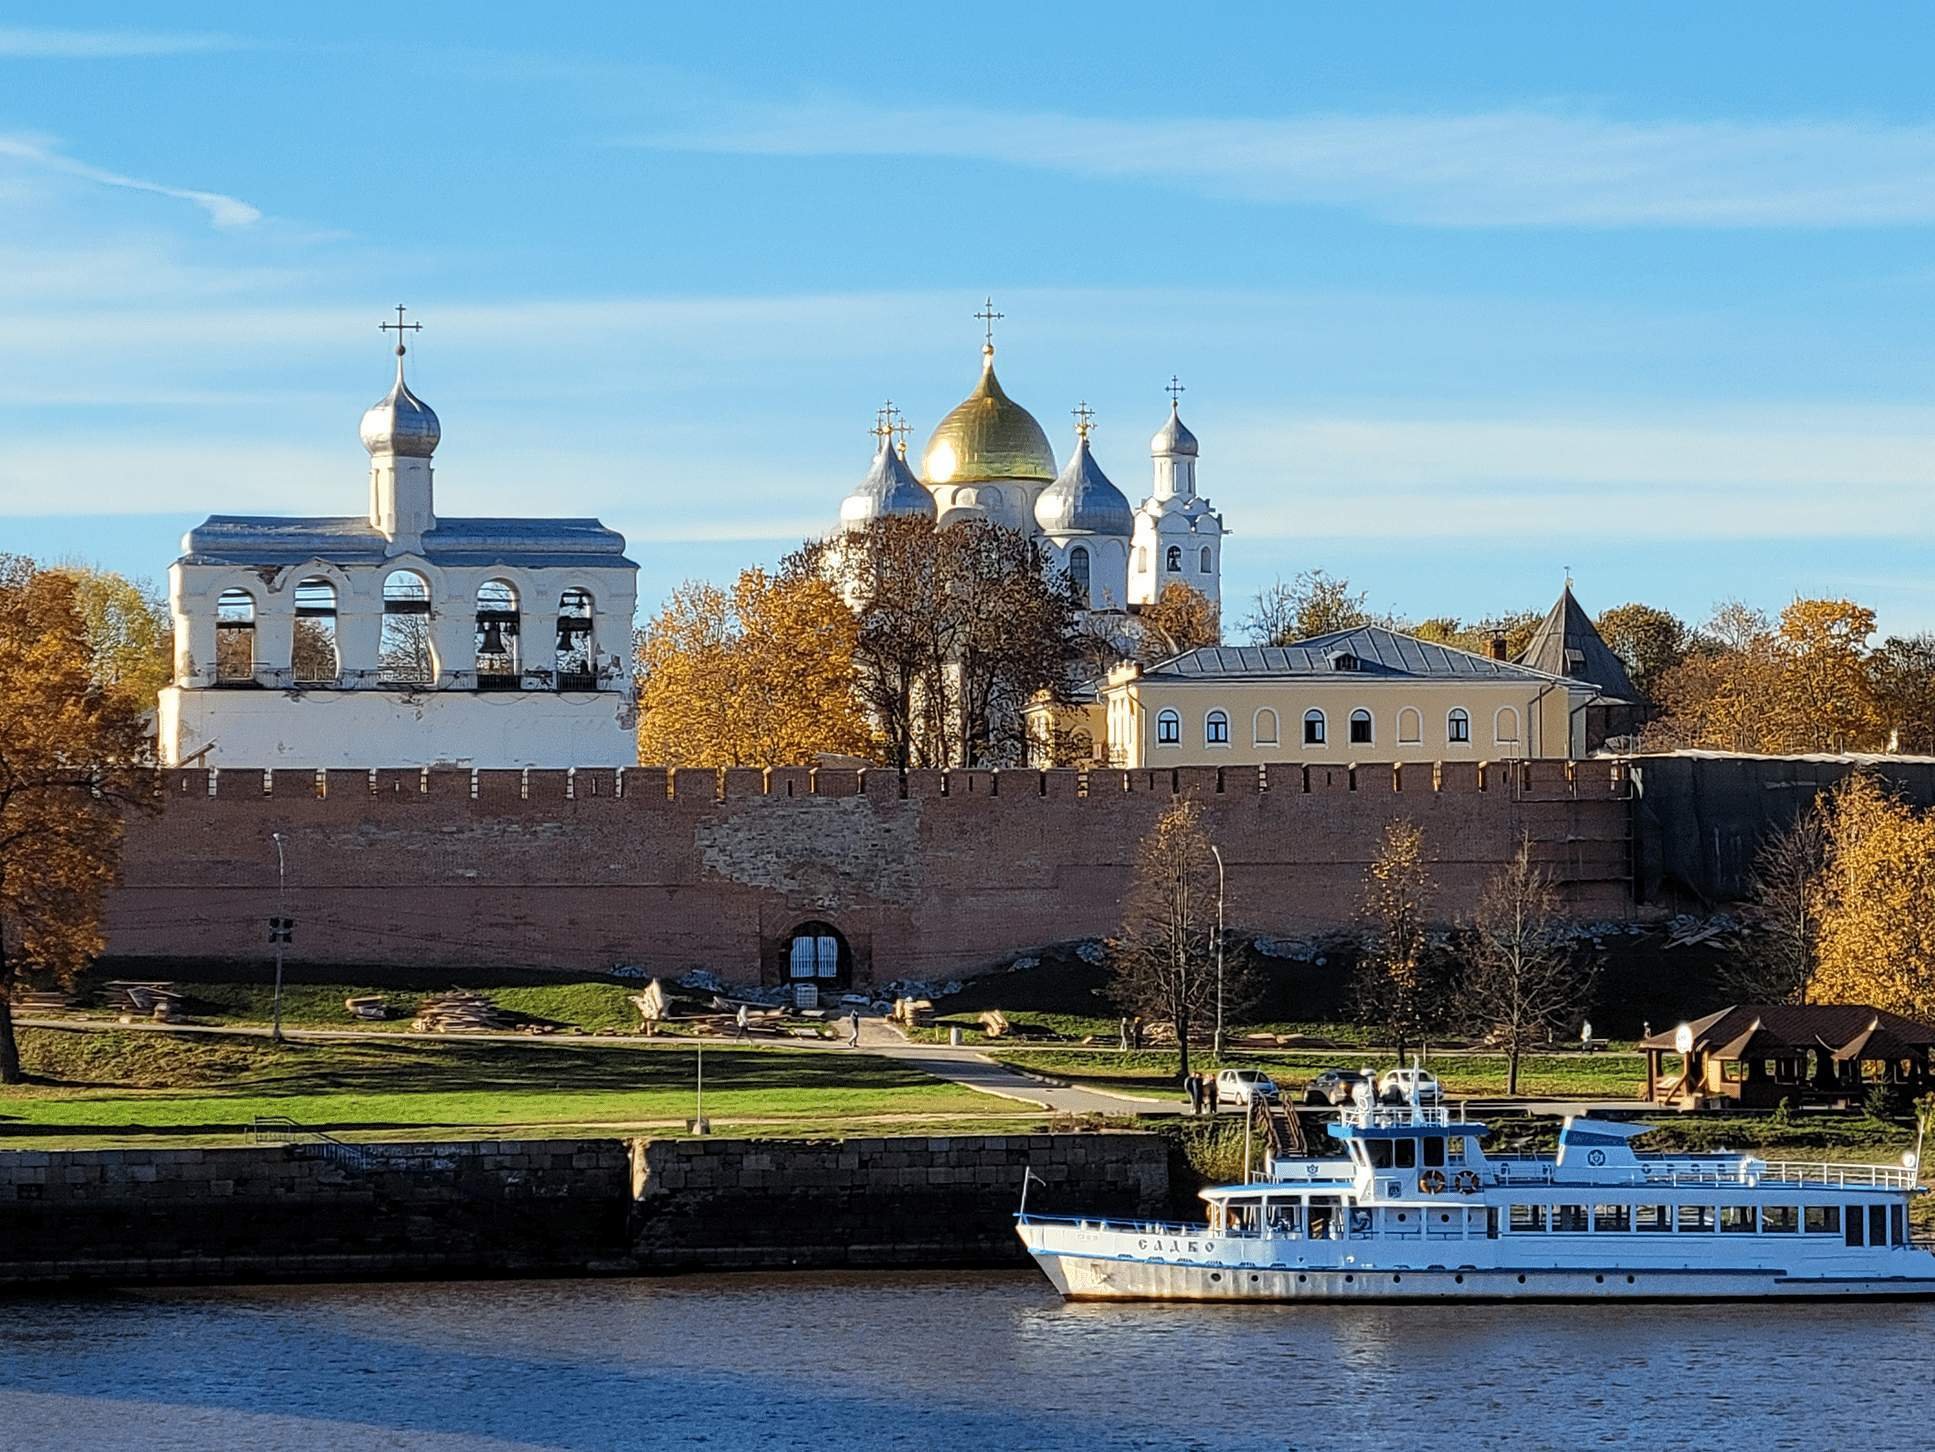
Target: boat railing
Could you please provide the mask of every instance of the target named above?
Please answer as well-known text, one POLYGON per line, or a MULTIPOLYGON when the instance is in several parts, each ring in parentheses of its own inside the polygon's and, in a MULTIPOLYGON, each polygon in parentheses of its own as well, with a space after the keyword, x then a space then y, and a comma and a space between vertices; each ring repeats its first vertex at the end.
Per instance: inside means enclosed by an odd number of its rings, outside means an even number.
POLYGON ((1364 1107, 1346 1106, 1339 1116, 1343 1123, 1358 1128, 1445 1127, 1455 1122, 1445 1106, 1429 1106, 1405 1104, 1395 1105, 1372 1104, 1364 1107))
POLYGON ((1221 1237, 1222 1232, 1212 1232, 1206 1222, 1195 1223, 1097 1217, 1059 1216, 1022 1213, 1016 1217, 1021 1224, 1051 1224, 1072 1226, 1084 1230, 1142 1235, 1204 1238, 1221 1237))
POLYGON ((1914 1170, 1875 1164, 1795 1161, 1761 1161, 1746 1157, 1695 1157, 1646 1160, 1635 1164, 1576 1169, 1545 1158, 1488 1156, 1487 1162, 1500 1186, 1575 1184, 1583 1185, 1640 1184, 1670 1187, 1785 1185, 1817 1185, 1836 1188, 1912 1189, 1917 1182, 1914 1170))

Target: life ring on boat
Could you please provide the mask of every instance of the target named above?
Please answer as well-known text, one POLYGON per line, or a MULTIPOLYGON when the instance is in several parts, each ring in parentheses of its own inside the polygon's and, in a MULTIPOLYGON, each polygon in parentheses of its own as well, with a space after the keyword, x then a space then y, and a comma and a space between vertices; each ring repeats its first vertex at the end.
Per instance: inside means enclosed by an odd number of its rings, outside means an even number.
POLYGON ((1426 1169, 1419 1175, 1418 1186, 1421 1193, 1438 1195, 1446 1190, 1447 1182, 1443 1171, 1436 1169, 1426 1169))
POLYGON ((1469 1195, 1478 1193, 1480 1189, 1480 1178, 1475 1172, 1468 1170, 1462 1170, 1457 1173, 1453 1181, 1454 1187, 1459 1193, 1469 1195))

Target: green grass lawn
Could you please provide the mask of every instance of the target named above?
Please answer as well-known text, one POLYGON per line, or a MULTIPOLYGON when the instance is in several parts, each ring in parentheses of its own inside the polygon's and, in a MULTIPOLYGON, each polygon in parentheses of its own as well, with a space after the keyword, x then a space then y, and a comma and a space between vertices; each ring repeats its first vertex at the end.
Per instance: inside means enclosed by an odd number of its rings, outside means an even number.
MULTIPOLYGON (((25 1067, 44 1082, 0 1092, 0 1143, 14 1130, 37 1130, 18 1142, 38 1146, 42 1133, 66 1136, 215 1135, 243 1131, 255 1116, 283 1115, 327 1131, 500 1131, 682 1121, 693 1114, 696 1053, 684 1048, 412 1040, 275 1045, 265 1040, 139 1032, 28 1030, 21 1034, 25 1067)), ((723 1121, 758 1120, 825 1126, 900 1116, 999 1117, 998 1101, 874 1055, 764 1048, 711 1049, 705 1053, 705 1112, 723 1121)))
MULTIPOLYGON (((1099 1052, 1049 1048, 1033 1049, 1015 1045, 1001 1048, 991 1056, 1016 1067, 1086 1087, 1132 1094, 1174 1094, 1175 1055, 1172 1051, 1099 1052)), ((1634 1098, 1643 1090, 1644 1059, 1636 1055, 1609 1052, 1589 1055, 1575 1053, 1528 1056, 1521 1063, 1519 1092, 1538 1097, 1634 1098)), ((1288 1093, 1295 1094, 1314 1074, 1327 1067, 1394 1067, 1389 1055, 1326 1051, 1322 1052, 1232 1052, 1225 1055, 1225 1064, 1266 1069, 1288 1093)), ((1502 1055, 1435 1053, 1429 1065, 1451 1097, 1493 1097, 1504 1093, 1507 1065, 1502 1055)), ((1216 1066, 1207 1055, 1192 1055, 1192 1067, 1200 1072, 1216 1066)))

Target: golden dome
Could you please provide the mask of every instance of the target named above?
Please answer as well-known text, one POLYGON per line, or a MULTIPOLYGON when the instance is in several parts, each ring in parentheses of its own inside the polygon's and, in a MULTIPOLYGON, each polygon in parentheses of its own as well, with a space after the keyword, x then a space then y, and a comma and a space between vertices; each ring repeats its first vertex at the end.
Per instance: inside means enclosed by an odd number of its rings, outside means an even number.
POLYGON ((929 485, 992 479, 1050 482, 1058 475, 1053 453, 1044 431, 1032 415, 1003 392, 994 373, 992 346, 983 349, 983 371, 975 390, 940 422, 928 441, 923 455, 922 480, 929 485))

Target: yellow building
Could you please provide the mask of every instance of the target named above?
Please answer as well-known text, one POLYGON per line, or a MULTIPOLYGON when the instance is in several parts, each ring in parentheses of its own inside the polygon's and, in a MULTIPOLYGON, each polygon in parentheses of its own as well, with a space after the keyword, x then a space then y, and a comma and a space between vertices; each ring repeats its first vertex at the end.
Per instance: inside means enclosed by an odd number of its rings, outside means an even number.
MULTIPOLYGON (((1363 627, 1281 647, 1205 647, 1147 667, 1120 665, 1095 687, 1095 700, 1059 714, 1059 728, 1084 727, 1095 737, 1096 758, 1114 766, 1241 765, 1292 761, 1330 763, 1576 758, 1586 754, 1584 708, 1599 694, 1593 683, 1459 650, 1378 627, 1363 627)), ((1050 713, 1038 710, 1037 739, 1050 729, 1050 713)))

